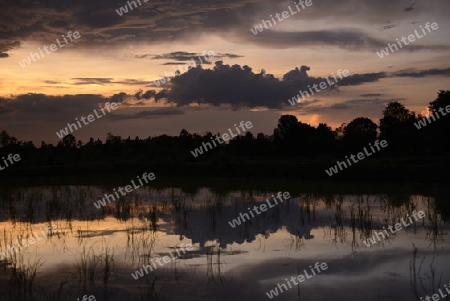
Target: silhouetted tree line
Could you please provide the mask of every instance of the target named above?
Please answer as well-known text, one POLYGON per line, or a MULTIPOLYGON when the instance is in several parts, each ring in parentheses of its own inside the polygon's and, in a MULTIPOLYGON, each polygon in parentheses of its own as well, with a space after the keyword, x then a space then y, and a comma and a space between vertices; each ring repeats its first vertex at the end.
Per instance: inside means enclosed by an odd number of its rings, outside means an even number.
MULTIPOLYGON (((127 139, 108 133, 105 142, 92 138, 85 144, 70 134, 64 137, 56 146, 42 142, 38 149, 32 142, 23 142, 9 135, 3 130, 0 134, 0 147, 3 154, 20 153, 24 166, 51 166, 93 163, 130 162, 148 163, 152 162, 165 163, 220 162, 224 163, 231 162, 236 163, 254 160, 281 159, 294 156, 311 157, 327 155, 340 156, 359 151, 377 138, 388 140, 388 147, 377 155, 383 156, 410 155, 439 155, 449 151, 450 116, 442 117, 435 121, 430 122, 419 130, 415 125, 419 120, 427 121, 426 117, 408 110, 400 102, 390 102, 383 111, 379 126, 368 118, 359 117, 333 131, 327 124, 321 123, 316 127, 298 121, 296 117, 291 115, 282 115, 272 135, 247 133, 230 140, 229 144, 223 144, 195 158, 190 152, 205 142, 211 142, 212 132, 201 135, 182 129, 179 136, 162 135, 145 139, 127 137, 127 139)), ((429 104, 429 111, 433 112, 450 105, 450 90, 438 92, 437 98, 429 104)))

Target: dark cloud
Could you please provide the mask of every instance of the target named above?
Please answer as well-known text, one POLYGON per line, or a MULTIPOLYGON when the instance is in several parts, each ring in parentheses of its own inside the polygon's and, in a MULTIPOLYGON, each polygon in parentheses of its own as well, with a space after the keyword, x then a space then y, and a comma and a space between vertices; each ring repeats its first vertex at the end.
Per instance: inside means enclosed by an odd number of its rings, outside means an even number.
MULTIPOLYGON (((24 94, 9 98, 0 97, 0 115, 3 120, 32 120, 38 122, 47 122, 50 120, 62 125, 78 117, 92 113, 94 109, 98 109, 103 106, 107 102, 115 102, 120 103, 122 108, 126 108, 124 106, 126 98, 132 98, 132 96, 122 92, 109 97, 104 97, 100 95, 86 94, 55 96, 41 94, 24 94)), ((161 107, 150 110, 145 110, 127 107, 127 109, 112 111, 103 118, 113 120, 138 119, 146 119, 159 116, 182 115, 186 113, 179 108, 161 107)), ((149 90, 144 93, 140 91, 136 94, 143 99, 148 99, 155 96, 155 90, 149 90)))
POLYGON ((335 122, 342 122, 342 120, 348 120, 348 116, 352 116, 352 118, 362 116, 370 118, 376 122, 383 110, 389 102, 403 100, 396 98, 365 98, 363 99, 353 99, 337 103, 326 105, 322 102, 321 105, 314 105, 303 107, 301 110, 302 115, 319 114, 323 120, 324 119, 331 120, 335 122))
POLYGON ((133 85, 149 85, 153 83, 152 81, 148 81, 132 79, 126 79, 124 80, 116 80, 111 83, 116 84, 133 85))
POLYGON ((141 90, 135 93, 135 99, 136 99, 140 100, 142 97, 142 95, 143 91, 141 90))
MULTIPOLYGON (((212 56, 210 56, 215 58, 213 59, 218 59, 229 58, 231 59, 244 57, 245 56, 241 55, 226 53, 217 53, 219 54, 215 54, 212 56)), ((202 64, 207 64, 205 65, 213 64, 209 61, 210 60, 206 61, 202 59, 202 61, 196 60, 198 61, 202 64)), ((162 65, 179 65, 179 63, 175 62, 167 62, 162 65)), ((197 54, 197 58, 202 55, 197 54)), ((191 58, 194 59, 194 57, 191 58)))
POLYGON ((114 79, 111 78, 73 78, 71 79, 77 81, 73 84, 76 85, 86 85, 95 84, 99 85, 108 84, 114 79))
MULTIPOLYGON (((178 65, 179 67, 180 63, 178 62, 167 62, 161 65, 178 65)), ((201 64, 205 65, 209 65, 212 63, 207 61, 200 62, 198 61, 201 64)), ((197 62, 195 63, 198 64, 197 62)))
POLYGON ((437 69, 419 70, 412 68, 413 69, 401 70, 394 73, 393 74, 394 77, 415 77, 417 78, 429 76, 443 76, 447 77, 450 76, 450 68, 437 69))
POLYGON ((134 119, 151 118, 157 116, 181 115, 183 115, 185 112, 179 109, 173 108, 158 108, 153 110, 140 111, 136 113, 128 114, 118 114, 110 115, 109 118, 112 119, 119 120, 130 119, 134 119))
MULTIPOLYGON (((121 6, 127 5, 127 1, 116 2, 107 0, 88 1, 44 0, 31 2, 27 0, 8 1, 0 12, 0 52, 5 53, 20 46, 20 42, 31 39, 47 43, 66 30, 79 30, 85 42, 77 46, 87 48, 120 46, 130 43, 145 43, 190 42, 201 34, 219 35, 232 42, 248 41, 257 44, 275 48, 302 47, 308 45, 324 45, 338 47, 354 51, 367 50, 387 43, 358 30, 365 25, 381 24, 387 20, 399 20, 399 22, 418 15, 418 9, 407 0, 382 0, 378 1, 364 0, 358 1, 358 9, 354 10, 354 1, 326 0, 316 3, 291 19, 309 21, 322 20, 333 24, 334 30, 310 31, 303 29, 293 32, 276 31, 269 29, 255 37, 250 30, 263 19, 269 19, 269 15, 287 10, 287 6, 294 3, 285 2, 246 0, 216 0, 212 2, 204 0, 190 1, 185 4, 173 4, 169 1, 161 1, 157 0, 145 3, 120 17, 116 12, 121 6), (334 24, 343 24, 349 20, 355 24, 353 29, 336 28, 334 24)), ((438 0, 432 5, 422 5, 419 10, 422 15, 443 16, 450 8, 450 3, 445 0, 438 0)), ((417 47, 412 46, 410 50, 443 50, 442 45, 417 47)))
MULTIPOLYGON (((311 69, 307 66, 302 66, 284 74, 281 80, 274 77, 263 70, 259 73, 254 73, 250 67, 237 65, 225 65, 219 60, 212 70, 205 70, 200 67, 194 68, 183 74, 172 78, 170 89, 165 89, 154 95, 156 101, 165 98, 170 103, 180 106, 184 106, 196 103, 211 105, 216 107, 227 104, 236 109, 245 107, 249 108, 262 107, 274 109, 280 109, 288 105, 288 100, 298 95, 299 91, 307 91, 315 85, 331 80, 335 85, 329 86, 321 93, 341 87, 359 85, 376 82, 383 78, 402 77, 449 76, 450 68, 442 69, 416 70, 404 70, 392 73, 380 72, 357 74, 351 74, 341 79, 337 76, 338 72, 334 72, 326 78, 309 76, 307 72, 311 69), (332 78, 336 75, 337 81, 332 78)), ((362 99, 352 100, 345 103, 332 106, 333 109, 344 109, 349 106, 372 105, 380 106, 386 104, 387 99, 378 99, 384 94, 374 93, 361 94, 362 99)))
POLYGON ((155 97, 155 102, 157 102, 162 99, 167 98, 169 95, 169 91, 166 89, 165 89, 155 94, 157 95, 153 96, 155 97))
POLYGON ((149 98, 155 97, 156 93, 156 91, 154 90, 149 90, 145 92, 142 96, 142 98, 147 99, 151 99, 149 98))
POLYGON ((206 51, 206 50, 201 53, 196 53, 183 51, 179 51, 157 55, 148 54, 136 55, 135 54, 135 58, 141 59, 145 58, 149 58, 153 60, 172 60, 176 62, 166 62, 161 65, 180 65, 179 61, 180 62, 190 62, 194 61, 197 65, 201 64, 205 64, 209 65, 211 58, 217 59, 228 58, 232 59, 236 58, 245 57, 237 54, 225 53, 217 53, 217 54, 212 51, 206 51))
POLYGON ((164 53, 166 54, 156 55, 152 56, 151 59, 156 60, 167 60, 167 59, 179 61, 190 61, 192 57, 193 58, 195 59, 202 56, 207 55, 207 52, 203 53, 205 54, 180 51, 176 51, 178 52, 164 53))
POLYGON ((416 3, 412 4, 405 8, 404 11, 407 12, 414 10, 414 6, 415 4, 416 3))
POLYGON ((148 54, 145 54, 141 55, 135 55, 134 57, 139 59, 146 58, 151 56, 153 55, 148 54))
POLYGON ((303 114, 312 114, 310 113, 319 114, 331 118, 337 114, 341 115, 351 113, 352 116, 365 116, 370 115, 374 116, 379 117, 382 111, 386 106, 389 102, 398 101, 402 101, 406 98, 372 98, 370 99, 366 98, 364 99, 353 99, 329 105, 311 106, 304 107, 302 110, 303 114))
MULTIPOLYGON (((375 105, 382 104, 382 105, 386 104, 391 101, 394 101, 390 98, 391 99, 382 99, 377 98, 373 99, 354 99, 346 101, 342 104, 345 104, 351 106, 358 106, 375 105)), ((401 99, 396 99, 399 100, 401 99)))
POLYGON ((374 50, 382 47, 386 47, 387 42, 370 36, 367 32, 354 29, 342 29, 338 30, 325 30, 293 32, 284 31, 280 32, 271 30, 267 30, 255 36, 250 33, 248 39, 253 43, 267 47, 278 48, 286 48, 290 47, 311 45, 318 46, 335 46, 344 49, 353 51, 368 50, 374 50))
POLYGON ((344 109, 348 109, 351 107, 347 104, 343 103, 337 103, 332 105, 328 108, 335 109, 340 109, 338 110, 344 109))
POLYGON ((377 73, 355 74, 353 74, 349 76, 342 79, 338 79, 338 85, 341 86, 351 86, 358 85, 371 82, 377 82, 379 79, 387 77, 387 73, 383 72, 379 72, 377 73))
MULTIPOLYGON (((249 66, 231 65, 225 65, 220 61, 216 61, 213 70, 206 70, 199 67, 191 69, 187 72, 172 79, 170 89, 163 90, 155 95, 155 101, 165 97, 168 102, 181 106, 189 105, 194 103, 211 105, 217 107, 226 104, 230 105, 235 109, 246 107, 250 108, 263 107, 274 109, 280 109, 287 105, 287 100, 298 94, 300 90, 306 91, 315 84, 326 82, 326 78, 309 76, 306 72, 311 69, 307 66, 302 66, 286 73, 280 80, 262 70, 255 74, 249 66)), ((336 86, 342 86, 359 85, 364 83, 378 81, 378 79, 386 77, 385 73, 356 74, 339 80, 335 86, 328 87, 329 90, 336 89, 336 86)))
POLYGON ((154 90, 149 90, 144 93, 143 94, 143 90, 141 90, 134 94, 135 99, 139 100, 142 99, 147 99, 154 98, 156 94, 156 91, 154 90))
POLYGON ((121 103, 125 102, 125 101, 128 96, 125 92, 121 92, 117 94, 115 94, 111 97, 111 101, 119 103, 121 103))
POLYGON ((383 95, 384 94, 369 93, 367 94, 362 94, 359 96, 364 97, 379 97, 383 95))
POLYGON ((381 27, 382 30, 386 30, 394 28, 398 26, 400 24, 388 24, 390 25, 385 25, 381 27))
POLYGON ((53 96, 41 94, 28 93, 30 94, 23 94, 10 98, 0 98, 0 108, 3 108, 3 112, 12 116, 24 117, 29 115, 36 117, 38 120, 42 116, 44 120, 55 118, 61 119, 66 117, 72 120, 74 115, 85 113, 97 108, 100 105, 112 100, 111 99, 100 95, 88 94, 53 96))
MULTIPOLYGON (((387 44, 393 42, 390 40, 382 40, 378 38, 371 37, 370 33, 355 29, 324 30, 314 31, 297 31, 293 32, 283 31, 282 32, 268 29, 256 35, 249 33, 248 36, 242 37, 242 41, 246 41, 268 48, 285 48, 311 46, 331 46, 336 47, 350 51, 371 51, 380 50, 380 48, 386 48, 387 44)), ((430 50, 439 51, 449 50, 450 46, 446 45, 425 45, 415 44, 410 45, 406 48, 409 52, 430 50)))
MULTIPOLYGON (((9 54, 5 52, 18 48, 20 45, 20 41, 12 41, 12 40, 7 38, 3 38, 4 34, 1 30, 0 32, 0 54, 1 54, 0 58, 5 58, 9 57, 9 54)), ((0 17, 1 19, 1 15, 0 13, 0 17)))
POLYGON ((210 104, 214 106, 219 106, 222 104, 230 104, 235 108, 246 106, 249 107, 264 106, 272 108, 281 108, 280 95, 286 95, 279 80, 271 75, 257 74, 253 73, 250 67, 246 66, 232 65, 234 66, 223 65, 221 61, 217 61, 213 70, 205 70, 200 67, 190 69, 188 72, 176 77, 172 79, 172 86, 170 91, 168 91, 168 102, 175 103, 179 106, 197 103, 210 104))
POLYGON ((228 53, 224 53, 224 54, 219 53, 214 55, 215 58, 236 58, 245 57, 242 55, 232 54, 228 53))
POLYGON ((71 79, 77 81, 73 84, 76 85, 89 85, 94 84, 98 85, 111 84, 116 84, 135 85, 149 85, 153 83, 154 82, 134 79, 115 80, 112 78, 73 78, 71 79))

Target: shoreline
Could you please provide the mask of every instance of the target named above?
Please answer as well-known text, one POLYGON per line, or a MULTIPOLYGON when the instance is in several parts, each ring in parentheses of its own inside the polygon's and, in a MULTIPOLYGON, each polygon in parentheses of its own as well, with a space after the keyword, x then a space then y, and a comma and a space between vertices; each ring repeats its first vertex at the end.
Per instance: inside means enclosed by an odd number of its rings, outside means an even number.
MULTIPOLYGON (((151 170, 156 174, 166 177, 195 177, 254 178, 311 180, 324 181, 331 179, 324 171, 329 165, 331 160, 324 160, 317 162, 290 162, 286 160, 269 162, 261 160, 252 162, 186 163, 172 163, 168 162, 154 163, 145 163, 134 161, 120 161, 112 163, 98 163, 72 164, 53 166, 31 166, 23 164, 11 167, 0 173, 0 180, 11 179, 36 178, 49 178, 56 177, 68 178, 76 176, 87 176, 98 177, 138 172, 144 169, 151 170)), ((444 158, 437 158, 429 162, 416 163, 409 160, 400 160, 394 161, 394 158, 386 160, 382 159, 374 161, 375 158, 369 161, 357 164, 338 173, 333 176, 333 181, 370 181, 379 182, 388 181, 414 183, 418 182, 429 183, 442 183, 450 181, 450 176, 448 172, 450 165, 444 158)))

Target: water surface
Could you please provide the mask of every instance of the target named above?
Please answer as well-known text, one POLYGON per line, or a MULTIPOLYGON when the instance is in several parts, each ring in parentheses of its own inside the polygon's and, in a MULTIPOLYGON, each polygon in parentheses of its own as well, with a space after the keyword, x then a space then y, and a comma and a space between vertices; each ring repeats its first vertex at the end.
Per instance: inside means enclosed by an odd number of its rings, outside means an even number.
POLYGON ((84 295, 93 295, 100 300, 269 300, 267 293, 290 278, 302 274, 317 262, 327 264, 328 269, 272 298, 278 300, 360 300, 415 300, 432 294, 450 282, 448 233, 449 219, 445 187, 435 186, 377 186, 371 185, 342 189, 342 185, 321 186, 285 181, 277 183, 239 184, 191 188, 180 185, 145 186, 100 209, 92 205, 105 193, 109 193, 119 185, 27 185, 1 185, 0 251, 4 252, 12 242, 38 235, 42 239, 2 260, 0 283, 5 300, 76 300, 84 295), (254 206, 260 206, 279 191, 289 191, 291 198, 233 228, 229 222, 254 206), (425 211, 425 217, 369 247, 362 242, 390 225, 394 225, 414 211, 425 211), (192 244, 193 249, 137 279, 131 276, 144 265, 175 252, 182 245, 192 244), (45 230, 49 225, 57 229, 45 230))

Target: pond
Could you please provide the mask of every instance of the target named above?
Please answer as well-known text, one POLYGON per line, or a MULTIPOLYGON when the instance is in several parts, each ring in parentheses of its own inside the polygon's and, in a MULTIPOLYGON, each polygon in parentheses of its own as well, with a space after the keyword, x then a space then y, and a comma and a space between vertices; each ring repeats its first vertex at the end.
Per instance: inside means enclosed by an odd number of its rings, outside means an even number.
POLYGON ((133 178, 125 178, 107 185, 91 184, 70 185, 58 184, 47 185, 37 184, 23 185, 3 183, 0 187, 0 257, 1 261, 0 286, 3 300, 99 300, 359 300, 418 300, 438 293, 445 300, 445 287, 450 281, 448 230, 449 226, 448 189, 442 186, 398 185, 387 183, 312 183, 284 180, 256 182, 224 179, 204 181, 205 185, 193 187, 180 181, 173 181, 156 186, 150 183, 98 208, 94 204, 105 194, 133 178), (275 204, 274 200, 281 191, 290 195, 275 204), (252 208, 266 208, 256 211, 252 208))

